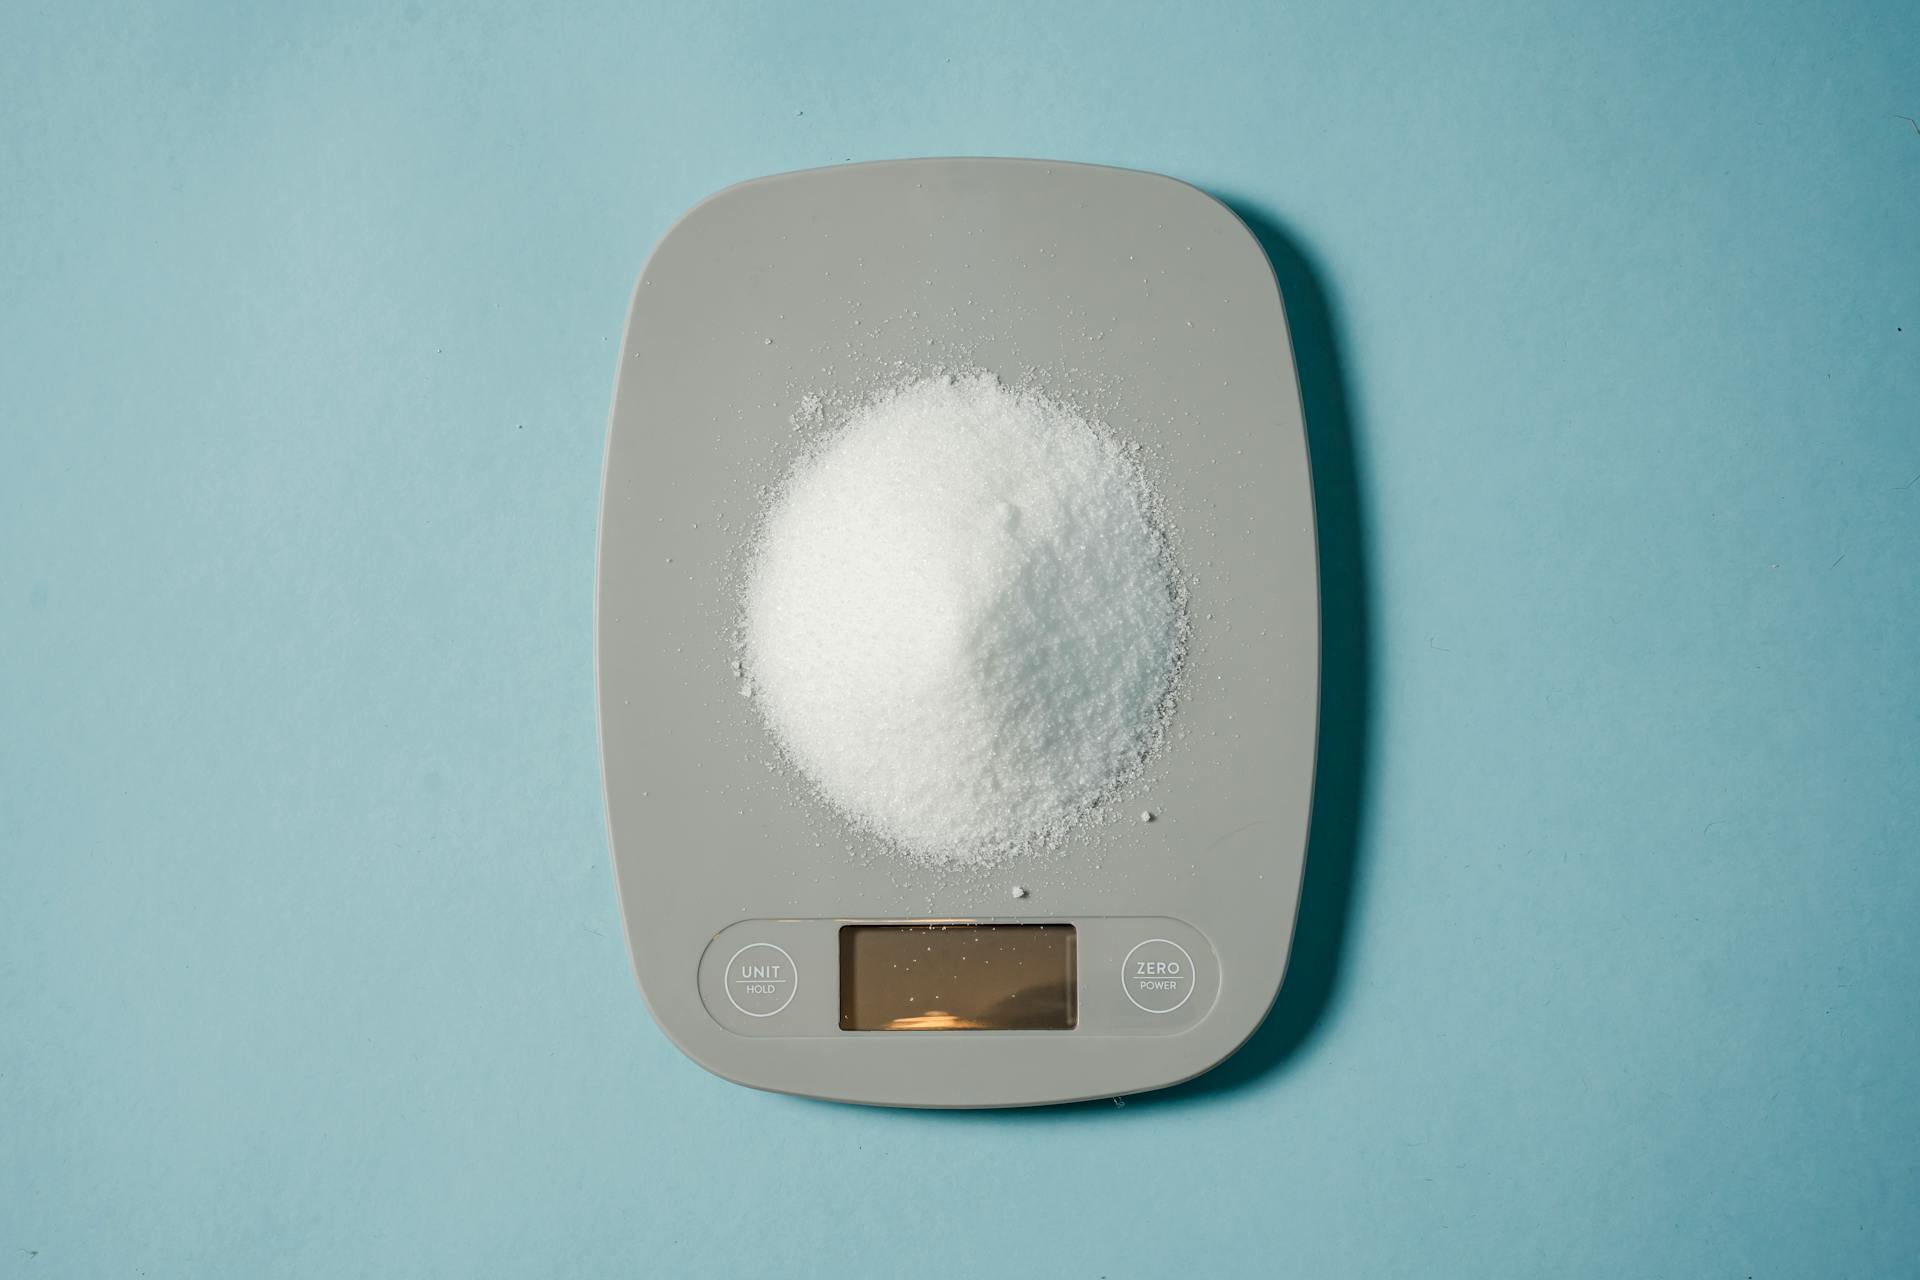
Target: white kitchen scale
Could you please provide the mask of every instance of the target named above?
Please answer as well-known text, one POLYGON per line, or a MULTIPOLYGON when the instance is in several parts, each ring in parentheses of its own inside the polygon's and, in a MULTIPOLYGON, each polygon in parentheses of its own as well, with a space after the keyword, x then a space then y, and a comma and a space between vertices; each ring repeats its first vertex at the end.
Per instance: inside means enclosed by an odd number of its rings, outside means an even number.
POLYGON ((616 879, 634 971, 655 1020, 686 1054, 718 1075, 756 1088, 869 1104, 930 1107, 1016 1106, 1115 1096, 1170 1085, 1207 1071, 1247 1040, 1276 998, 1294 927, 1312 792, 1318 693, 1318 594, 1308 455, 1285 318, 1269 261, 1242 221, 1206 193, 1159 175, 1075 164, 962 158, 851 165, 764 178, 727 189, 687 212, 653 251, 632 297, 611 417, 600 526, 596 649, 603 770, 616 879), (1143 443, 1191 589, 1192 646, 1171 736, 1144 779, 1083 836, 985 872, 939 872, 879 847, 772 767, 775 751, 731 665, 742 540, 795 447, 795 418, 933 368, 981 368, 1094 410, 1124 437, 1143 443))

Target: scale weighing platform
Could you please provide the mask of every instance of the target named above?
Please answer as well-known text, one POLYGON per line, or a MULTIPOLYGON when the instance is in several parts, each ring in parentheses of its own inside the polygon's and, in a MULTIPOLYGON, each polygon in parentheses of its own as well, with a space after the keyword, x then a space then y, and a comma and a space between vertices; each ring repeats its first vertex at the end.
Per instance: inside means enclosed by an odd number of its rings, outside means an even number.
POLYGON ((866 1104, 932 1107, 1020 1106, 1116 1096, 1183 1082, 1224 1060, 1255 1030, 1277 995, 1292 938, 1308 828, 1318 711, 1318 595, 1308 456, 1285 319, 1270 263, 1241 220, 1206 193, 1156 174, 1044 161, 961 159, 851 165, 764 178, 727 189, 687 212, 655 249, 636 285, 621 353, 605 463, 596 598, 596 656, 603 773, 617 886, 634 972, 653 1016, 681 1050, 719 1076, 758 1088, 866 1104), (1192 646, 1169 738, 1117 821, 991 871, 938 871, 877 847, 766 764, 775 752, 732 668, 740 544, 794 448, 793 419, 812 395, 853 396, 934 368, 979 368, 1097 411, 1123 438, 1143 442, 1191 591, 1192 646))

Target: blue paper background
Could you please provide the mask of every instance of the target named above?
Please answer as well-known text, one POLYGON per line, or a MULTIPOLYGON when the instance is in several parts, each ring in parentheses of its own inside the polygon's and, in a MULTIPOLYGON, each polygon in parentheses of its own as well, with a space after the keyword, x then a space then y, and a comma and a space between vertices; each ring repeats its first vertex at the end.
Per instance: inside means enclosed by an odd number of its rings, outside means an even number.
POLYGON ((0 17, 0 1275, 38 1277, 687 1275, 1896 1276, 1920 1257, 1920 677, 1920 123, 1920 23, 1910 4, 1510 3, 1464 5, 447 5, 9 5, 0 17), (595 751, 589 619, 602 430, 628 288, 653 240, 693 201, 736 179, 855 158, 964 153, 1037 155, 1164 170, 1232 200, 1263 229, 1296 311, 1328 540, 1330 774, 1297 965, 1274 1019, 1243 1057, 1189 1088, 1114 1105, 976 1116, 877 1112, 755 1094, 703 1075, 651 1026, 628 974, 607 864, 595 751))

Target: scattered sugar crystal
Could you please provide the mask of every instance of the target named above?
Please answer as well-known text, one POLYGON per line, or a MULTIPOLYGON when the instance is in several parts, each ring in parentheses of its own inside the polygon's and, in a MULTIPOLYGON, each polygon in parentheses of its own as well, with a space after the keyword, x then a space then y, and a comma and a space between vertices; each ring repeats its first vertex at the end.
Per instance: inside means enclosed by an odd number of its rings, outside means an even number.
POLYGON ((787 755, 825 798, 892 847, 937 863, 983 864, 1057 839, 1136 774, 1163 736, 1186 635, 1184 596, 1145 476, 1134 455, 1102 427, 1041 395, 1007 389, 987 373, 926 378, 876 398, 818 441, 776 492, 760 527, 743 603, 745 654, 756 705, 787 755))

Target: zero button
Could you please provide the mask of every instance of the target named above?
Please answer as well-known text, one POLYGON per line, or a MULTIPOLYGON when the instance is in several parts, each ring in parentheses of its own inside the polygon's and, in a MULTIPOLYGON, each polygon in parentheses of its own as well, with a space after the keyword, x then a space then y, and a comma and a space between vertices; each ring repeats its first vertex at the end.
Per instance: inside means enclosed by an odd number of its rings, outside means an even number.
POLYGON ((1178 944, 1166 939, 1156 938, 1140 942, 1127 954, 1122 967, 1123 988, 1132 1004, 1144 1011, 1157 1014, 1171 1013, 1183 1006, 1192 995, 1195 984, 1194 964, 1189 953, 1178 944))

